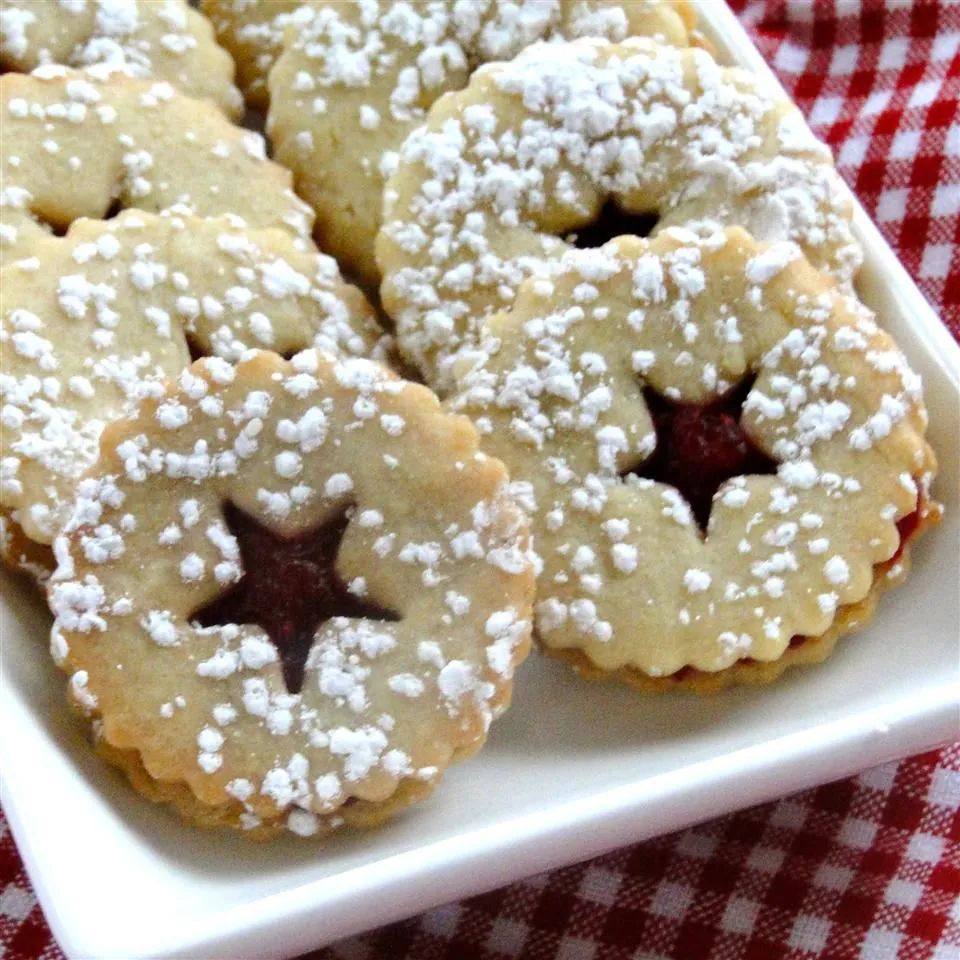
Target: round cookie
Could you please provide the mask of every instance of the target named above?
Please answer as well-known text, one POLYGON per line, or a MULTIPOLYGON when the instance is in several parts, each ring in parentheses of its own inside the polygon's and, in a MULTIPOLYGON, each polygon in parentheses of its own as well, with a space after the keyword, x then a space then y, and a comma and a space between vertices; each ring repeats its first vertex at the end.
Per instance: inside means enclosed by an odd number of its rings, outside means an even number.
POLYGON ((919 381, 891 339, 853 298, 843 296, 806 262, 794 243, 760 244, 737 227, 703 238, 673 227, 650 241, 623 236, 598 249, 567 252, 549 278, 525 280, 511 309, 488 319, 481 348, 458 363, 458 390, 448 405, 473 417, 488 452, 504 461, 531 517, 531 529, 543 566, 538 585, 536 631, 545 648, 591 675, 615 676, 648 690, 669 687, 716 688, 734 680, 769 680, 791 663, 824 658, 843 631, 868 618, 879 592, 904 572, 904 547, 940 512, 928 493, 936 462, 924 438, 926 419, 919 381))
POLYGON ((77 704, 96 719, 103 747, 144 793, 174 803, 192 820, 271 833, 286 827, 303 835, 327 831, 345 821, 374 822, 431 788, 449 762, 480 748, 490 722, 508 705, 513 670, 528 652, 534 577, 525 518, 509 496, 504 466, 478 451, 476 432, 467 419, 443 413, 434 394, 365 359, 338 361, 319 351, 305 351, 289 362, 270 352, 256 352, 235 366, 215 358, 198 361, 160 396, 148 398, 131 419, 112 423, 103 433, 97 472, 79 483, 73 519, 55 545, 59 565, 51 581, 52 649, 77 704))
POLYGON ((297 237, 309 238, 313 213, 292 193, 290 172, 266 158, 263 137, 232 125, 215 106, 177 94, 169 84, 133 78, 95 69, 79 72, 60 67, 45 67, 31 75, 7 74, 0 77, 0 115, 3 119, 0 159, 4 185, 0 191, 0 264, 38 254, 38 244, 52 241, 49 224, 60 233, 79 217, 103 218, 126 206, 154 212, 172 209, 204 216, 235 215, 252 226, 281 226, 297 237))
POLYGON ((629 35, 657 36, 670 43, 687 45, 695 17, 690 4, 647 0, 578 0, 499 2, 495 0, 474 0, 467 4, 444 0, 408 4, 321 2, 310 3, 311 17, 295 14, 295 25, 288 28, 283 49, 269 77, 270 101, 268 128, 279 161, 294 171, 298 191, 317 211, 317 242, 368 285, 381 279, 374 257, 374 241, 381 219, 383 183, 406 136, 422 122, 429 107, 444 93, 465 86, 473 69, 490 60, 510 59, 535 40, 598 36, 619 40, 629 35))
POLYGON ((343 282, 333 259, 307 250, 282 229, 244 229, 233 219, 162 216, 130 210, 109 221, 77 220, 64 238, 40 247, 40 255, 0 268, 3 297, 0 313, 0 403, 2 407, 0 505, 34 542, 49 545, 61 525, 76 481, 96 459, 100 434, 107 423, 128 413, 142 397, 162 391, 162 381, 174 377, 190 363, 191 351, 236 361, 252 348, 268 348, 288 355, 313 345, 339 356, 384 356, 385 344, 371 307, 357 289, 343 282))
POLYGON ((570 247, 570 236, 594 223, 608 203, 631 215, 658 215, 655 231, 678 225, 708 233, 722 225, 741 225, 763 240, 794 240, 813 264, 848 286, 862 256, 850 225, 851 201, 826 148, 813 137, 795 106, 766 92, 761 81, 742 70, 721 67, 702 49, 680 50, 637 38, 618 45, 593 40, 532 46, 511 62, 479 68, 464 91, 443 98, 432 107, 424 130, 405 141, 397 168, 386 185, 383 228, 377 240, 377 257, 383 272, 382 303, 396 323, 400 348, 435 388, 449 389, 449 368, 457 351, 473 344, 481 317, 508 306, 523 278, 548 271, 570 247))
POLYGON ((79 68, 99 65, 134 75, 169 82, 189 96, 213 101, 227 114, 237 119, 242 113, 242 98, 233 84, 234 67, 229 56, 217 44, 210 23, 181 0, 71 0, 67 2, 38 2, 34 0, 4 0, 0 15, 0 69, 28 72, 41 65, 56 64, 79 68))

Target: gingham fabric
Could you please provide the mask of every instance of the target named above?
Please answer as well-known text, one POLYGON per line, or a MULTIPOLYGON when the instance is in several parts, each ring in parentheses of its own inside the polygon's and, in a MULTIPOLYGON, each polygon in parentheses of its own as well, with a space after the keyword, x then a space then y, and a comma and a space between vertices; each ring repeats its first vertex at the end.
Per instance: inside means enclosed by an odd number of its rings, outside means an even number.
POLYGON ((733 4, 754 40, 820 138, 833 147, 838 168, 927 297, 956 336, 960 336, 960 55, 960 1, 906 3, 901 0, 839 0, 829 3, 806 0, 737 1, 733 4))
POLYGON ((448 960, 526 958, 530 960, 841 960, 957 960, 960 953, 960 750, 960 746, 876 768, 867 773, 617 852, 587 863, 545 874, 463 903, 450 905, 323 951, 311 960, 448 960))
MULTIPOLYGON (((855 777, 528 880, 462 903, 452 904, 319 952, 312 960, 627 960, 959 960, 960 948, 960 746, 880 767, 855 777)), ((954 335, 960 337, 960 4, 736 0, 735 6, 760 48, 821 137, 833 146, 842 172, 954 335)), ((46 926, 4 820, 0 816, 0 960, 58 960, 62 956, 46 926)))

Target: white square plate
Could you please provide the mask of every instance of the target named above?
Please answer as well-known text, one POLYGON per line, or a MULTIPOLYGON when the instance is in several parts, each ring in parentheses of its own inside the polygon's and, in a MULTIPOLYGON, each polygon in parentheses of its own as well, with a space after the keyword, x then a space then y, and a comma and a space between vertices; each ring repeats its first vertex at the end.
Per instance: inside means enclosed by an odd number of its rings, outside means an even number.
MULTIPOLYGON (((825 666, 794 670, 772 688, 734 690, 712 698, 643 698, 613 685, 584 683, 563 667, 536 656, 520 671, 513 708, 493 729, 489 745, 478 757, 451 771, 435 796, 378 832, 338 837, 321 848, 291 839, 264 845, 183 828, 174 816, 138 798, 88 750, 82 730, 64 709, 63 680, 47 657, 48 618, 42 603, 27 584, 6 576, 2 584, 2 802, 46 915, 63 949, 80 957, 286 956, 497 885, 936 745, 960 734, 958 664, 958 562, 960 539, 957 471, 960 349, 936 318, 865 214, 858 207, 855 225, 868 254, 860 290, 925 379, 931 439, 942 461, 936 495, 948 506, 945 522, 918 544, 911 580, 883 600, 877 618, 865 632, 843 642, 825 666)), ((729 10, 714 0, 700 11, 721 56, 775 80, 729 10)))

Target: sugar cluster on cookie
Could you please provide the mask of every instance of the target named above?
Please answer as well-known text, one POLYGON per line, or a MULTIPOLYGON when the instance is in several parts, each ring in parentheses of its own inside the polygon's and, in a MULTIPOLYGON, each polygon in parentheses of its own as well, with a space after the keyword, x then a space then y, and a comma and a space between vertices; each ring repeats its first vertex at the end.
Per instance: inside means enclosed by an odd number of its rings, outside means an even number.
POLYGON ((648 35, 685 46, 696 18, 689 0, 556 0, 516 0, 497 9, 487 0, 471 0, 470 4, 451 0, 409 0, 401 5, 385 0, 364 5, 352 0, 203 0, 200 6, 213 23, 219 39, 236 60, 239 83, 249 103, 260 110, 268 107, 268 75, 285 48, 285 41, 297 42, 299 29, 314 17, 314 10, 330 10, 346 30, 355 29, 354 48, 366 48, 384 62, 394 53, 385 49, 394 35, 406 40, 411 50, 403 57, 405 64, 420 68, 417 58, 425 59, 423 43, 413 52, 419 33, 440 48, 450 19, 456 20, 459 43, 482 23, 491 36, 498 32, 496 57, 504 56, 508 48, 519 50, 515 42, 534 30, 540 38, 546 28, 552 32, 563 22, 568 36, 594 35, 622 38, 628 35, 648 35), (386 19, 386 32, 380 26, 386 19))
POLYGON ((95 66, 109 70, 168 82, 188 95, 216 103, 225 113, 236 118, 242 111, 242 98, 233 84, 234 65, 229 55, 217 45, 211 23, 181 0, 15 0, 4 0, 0 15, 0 68, 26 73, 40 66, 55 64, 79 68, 95 66))
POLYGON ((672 227, 650 241, 623 236, 598 249, 566 252, 550 276, 523 282, 510 310, 489 318, 481 350, 460 362, 458 389, 449 406, 472 417, 483 435, 483 448, 504 461, 528 511, 543 567, 538 583, 536 630, 545 647, 592 674, 619 676, 647 689, 675 686, 714 687, 735 679, 769 679, 791 662, 810 658, 796 649, 806 637, 828 653, 841 628, 866 618, 876 593, 899 574, 907 541, 937 512, 928 492, 936 463, 923 435, 927 421, 918 378, 866 308, 837 292, 791 242, 763 245, 736 227, 704 238, 672 227))
POLYGON ((377 821, 431 788, 449 762, 480 747, 490 721, 508 705, 513 671, 528 649, 533 575, 525 518, 508 495, 504 466, 477 450, 477 433, 466 418, 443 413, 434 395, 367 360, 343 360, 312 349, 285 361, 274 353, 255 352, 235 366, 216 358, 196 362, 160 395, 145 399, 136 414, 105 429, 97 469, 78 486, 73 516, 56 546, 59 564, 51 585, 54 658, 68 673, 75 703, 96 720, 103 750, 146 795, 172 802, 200 824, 225 824, 265 835, 286 828, 303 835, 377 821))
POLYGON ((793 240, 814 265, 848 286, 862 258, 850 226, 851 201, 826 148, 814 138, 797 109, 743 70, 719 66, 703 49, 677 49, 638 38, 621 43, 585 40, 569 44, 535 44, 510 61, 476 69, 467 88, 433 104, 424 127, 407 138, 385 190, 384 225, 377 239, 377 257, 383 272, 382 303, 396 322, 399 346, 433 386, 447 391, 451 364, 459 350, 472 346, 482 317, 510 304, 521 281, 533 275, 549 275, 571 245, 565 238, 591 223, 609 200, 629 213, 658 215, 657 231, 679 225, 709 233, 721 225, 742 225, 761 240, 793 240))

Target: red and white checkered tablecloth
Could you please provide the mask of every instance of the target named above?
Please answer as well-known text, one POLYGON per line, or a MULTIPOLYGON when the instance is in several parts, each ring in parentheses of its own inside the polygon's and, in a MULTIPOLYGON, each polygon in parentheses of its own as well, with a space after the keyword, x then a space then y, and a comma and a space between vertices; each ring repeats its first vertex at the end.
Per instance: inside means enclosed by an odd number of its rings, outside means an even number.
MULTIPOLYGON (((958 960, 960 956, 960 742, 947 749, 876 768, 861 775, 525 881, 471 900, 446 906, 322 951, 315 960, 504 960, 627 960, 958 960)), ((839 168, 954 335, 960 333, 960 0, 909 3, 872 0, 733 0, 744 23, 822 139, 833 145, 839 168)), ((46 926, 5 822, 0 814, 0 960, 57 960, 62 956, 46 926)))

